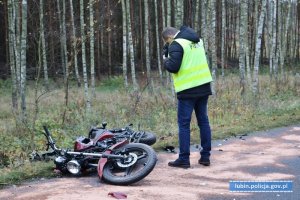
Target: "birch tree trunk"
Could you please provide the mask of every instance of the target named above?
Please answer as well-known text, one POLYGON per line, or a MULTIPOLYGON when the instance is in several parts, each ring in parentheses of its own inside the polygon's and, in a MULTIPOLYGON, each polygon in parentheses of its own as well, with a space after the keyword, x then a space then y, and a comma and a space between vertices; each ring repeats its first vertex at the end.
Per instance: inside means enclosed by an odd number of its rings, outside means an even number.
POLYGON ((86 37, 84 27, 85 27, 84 16, 84 4, 83 0, 80 0, 80 17, 81 37, 82 55, 82 61, 83 73, 84 89, 86 105, 87 114, 88 113, 90 112, 91 104, 89 94, 88 82, 86 60, 86 50, 85 45, 86 37))
POLYGON ((252 31, 252 35, 251 44, 252 44, 250 52, 249 51, 250 57, 250 65, 253 66, 254 66, 254 64, 256 45, 257 34, 258 30, 257 31, 259 24, 258 26, 259 16, 260 14, 258 9, 260 0, 253 0, 254 7, 253 18, 252 31))
MULTIPOLYGON (((268 3, 268 26, 269 32, 268 30, 269 52, 269 72, 270 80, 272 80, 273 72, 273 51, 274 47, 275 47, 273 43, 274 35, 274 24, 273 26, 274 20, 274 0, 269 0, 268 3)), ((276 19, 275 22, 276 24, 276 19)), ((275 37, 276 39, 276 34, 275 37)))
POLYGON ((44 31, 44 13, 43 9, 44 5, 44 0, 40 0, 40 11, 39 9, 40 15, 40 34, 42 49, 41 47, 42 53, 42 60, 44 75, 45 87, 48 92, 49 89, 49 84, 48 73, 47 60, 46 45, 44 31))
POLYGON ((14 50, 15 34, 15 18, 13 2, 12 0, 8 0, 7 4, 8 8, 8 24, 9 32, 8 30, 9 48, 9 60, 11 72, 12 88, 12 109, 14 114, 16 114, 18 110, 18 86, 17 81, 16 66, 14 50))
POLYGON ((128 87, 127 69, 127 24, 126 9, 125 0, 121 0, 122 6, 122 19, 123 37, 123 66, 122 64, 123 74, 124 84, 127 89, 128 87))
POLYGON ((242 90, 241 91, 241 95, 243 96, 245 92, 245 40, 247 29, 246 25, 247 21, 246 22, 247 12, 247 2, 243 1, 241 1, 240 4, 241 9, 240 10, 240 16, 239 35, 239 62, 240 78, 240 82, 242 90))
POLYGON ((95 41, 94 36, 94 17, 93 10, 94 0, 89 0, 89 13, 90 31, 90 63, 91 77, 91 81, 92 97, 94 98, 96 97, 95 88, 95 61, 94 54, 95 56, 94 49, 94 45, 95 41))
MULTIPOLYGON (((66 4, 65 0, 63 0, 62 3, 63 4, 61 20, 60 25, 61 23, 61 30, 62 32, 61 39, 63 50, 62 48, 63 54, 63 60, 65 72, 63 73, 65 74, 64 79, 65 97, 65 110, 63 113, 63 124, 65 119, 66 110, 68 106, 69 96, 69 70, 70 64, 68 61, 67 49, 66 29, 66 7, 65 3, 66 4)), ((58 4, 59 6, 59 1, 58 4)))
POLYGON ((66 80, 66 62, 64 54, 64 43, 63 34, 64 36, 63 30, 63 26, 61 10, 60 0, 57 0, 57 4, 58 16, 59 22, 60 38, 60 49, 61 63, 63 70, 64 76, 64 80, 66 80))
MULTIPOLYGON (((52 66, 56 64, 55 57, 55 51, 54 38, 52 34, 49 35, 49 39, 48 41, 50 54, 49 56, 50 66, 52 66)), ((49 32, 52 33, 54 32, 54 24, 53 26, 54 18, 55 18, 54 15, 56 16, 56 10, 52 8, 52 5, 56 2, 52 0, 50 4, 49 2, 47 8, 48 7, 49 21, 49 32)), ((46 1, 48 2, 50 1, 46 1)))
MULTIPOLYGON (((251 86, 252 81, 251 74, 250 57, 249 50, 250 50, 249 45, 249 35, 250 35, 248 31, 249 18, 248 14, 249 15, 248 9, 246 9, 246 12, 248 13, 245 13, 246 17, 246 29, 245 36, 246 34, 245 39, 245 51, 246 67, 247 80, 248 86, 252 87, 251 86)), ((247 7, 249 4, 250 3, 247 3, 247 7)))
POLYGON ((27 38, 27 0, 22 0, 22 22, 21 41, 21 56, 20 54, 21 61, 20 66, 21 64, 21 82, 20 86, 21 104, 21 111, 22 109, 21 119, 24 123, 25 122, 27 121, 26 106, 26 58, 27 38))
POLYGON ((112 29, 111 24, 111 15, 110 2, 112 1, 107 1, 107 14, 108 18, 107 25, 107 29, 108 39, 107 37, 108 43, 108 68, 109 76, 112 76, 112 66, 111 45, 112 47, 111 40, 112 29))
MULTIPOLYGON (((100 41, 101 55, 103 55, 104 51, 104 16, 105 15, 101 14, 99 21, 100 37, 100 41)), ((102 11, 101 13, 104 13, 104 6, 101 6, 100 11, 102 11)))
MULTIPOLYGON (((139 21, 140 25, 139 29, 140 35, 140 56, 141 64, 140 62, 141 67, 141 71, 144 73, 145 69, 144 71, 145 65, 144 61, 145 55, 145 34, 143 30, 143 26, 145 26, 144 22, 144 18, 143 18, 144 16, 142 12, 143 11, 142 7, 143 9, 143 1, 139 1, 139 21)), ((131 19, 133 19, 133 15, 131 13, 131 19)), ((132 2, 131 0, 131 4, 132 6, 132 2)))
POLYGON ((277 30, 276 26, 277 24, 277 4, 275 0, 274 4, 273 9, 273 20, 272 27, 273 25, 272 44, 272 50, 271 54, 272 62, 270 62, 270 70, 272 75, 271 76, 271 81, 274 74, 276 80, 277 72, 276 59, 277 61, 276 54, 276 46, 277 30))
POLYGON ((167 19, 165 13, 166 13, 165 10, 165 1, 162 1, 161 4, 162 9, 161 7, 162 11, 162 22, 163 30, 166 26, 167 22, 166 21, 167 19))
POLYGON ((201 10, 202 20, 201 24, 202 22, 201 34, 203 39, 204 45, 206 52, 208 51, 208 39, 207 35, 208 31, 207 24, 207 4, 206 0, 202 0, 201 3, 201 10))
POLYGON ((125 5, 126 5, 127 20, 128 34, 128 38, 130 54, 131 72, 132 81, 134 90, 138 90, 138 85, 136 77, 135 67, 134 56, 135 55, 134 52, 133 42, 132 33, 131 23, 130 8, 130 0, 127 0, 125 5))
MULTIPOLYGON (((157 55, 157 61, 159 73, 160 81, 162 84, 162 75, 161 62, 161 58, 160 41, 159 32, 158 19, 158 15, 157 0, 154 0, 155 12, 155 23, 156 39, 157 55)), ((164 21, 164 20, 165 19, 161 20, 164 21)), ((164 4, 163 2, 162 4, 164 4)))
POLYGON ((282 34, 281 34, 283 30, 282 29, 282 24, 281 7, 281 1, 278 1, 277 10, 278 21, 277 26, 277 36, 276 53, 275 59, 274 66, 275 64, 275 69, 274 74, 275 72, 275 78, 276 88, 278 91, 279 85, 279 66, 279 61, 281 54, 280 56, 281 50, 281 44, 282 34))
POLYGON ((65 77, 66 81, 68 81, 69 75, 69 68, 67 52, 67 45, 66 41, 67 43, 66 34, 66 7, 65 3, 66 4, 65 0, 61 1, 63 2, 62 19, 62 36, 61 36, 63 44, 63 53, 64 57, 65 71, 65 77))
MULTIPOLYGON (((170 27, 171 25, 171 18, 172 20, 171 16, 172 18, 171 13, 171 0, 167 0, 166 11, 167 9, 166 16, 166 27, 170 27)), ((172 90, 172 96, 175 96, 175 89, 173 87, 173 83, 172 83, 173 81, 170 75, 170 73, 166 72, 167 77, 166 81, 167 79, 166 84, 168 84, 166 85, 171 84, 172 90)))
POLYGON ((74 16, 73 1, 74 0, 70 0, 70 11, 71 21, 72 37, 72 44, 74 59, 74 68, 78 87, 81 87, 81 80, 78 68, 78 62, 77 57, 78 53, 77 46, 77 40, 75 28, 74 16))
POLYGON ((215 34, 216 28, 216 4, 215 6, 216 1, 215 0, 211 0, 210 2, 209 0, 209 9, 211 12, 210 30, 210 34, 211 40, 210 39, 211 47, 211 61, 212 75, 213 81, 211 84, 212 92, 215 97, 216 95, 216 93, 215 86, 217 82, 216 72, 217 68, 217 61, 216 36, 216 32, 215 34))
POLYGON ((21 91, 21 57, 20 52, 21 52, 20 48, 22 47, 20 45, 21 41, 20 18, 19 14, 20 16, 19 0, 14 0, 13 5, 13 11, 15 27, 15 31, 14 44, 15 61, 16 67, 16 76, 17 76, 16 80, 18 88, 18 95, 20 95, 21 91))
POLYGON ((200 28, 199 23, 199 16, 200 4, 199 0, 196 0, 195 4, 196 8, 195 7, 196 11, 195 9, 194 24, 194 29, 197 30, 195 31, 199 33, 200 29, 199 31, 200 28))
POLYGON ((180 0, 176 0, 176 11, 175 20, 175 24, 176 28, 180 29, 179 28, 183 25, 183 5, 184 1, 180 0))
POLYGON ((225 0, 222 0, 222 34, 221 38, 222 36, 221 43, 221 73, 223 79, 224 77, 225 72, 224 74, 225 61, 224 52, 225 48, 226 32, 226 21, 225 4, 225 0))
POLYGON ((151 75, 150 57, 150 53, 149 44, 150 44, 149 39, 149 28, 148 21, 149 17, 148 4, 148 0, 144 0, 144 5, 145 13, 144 17, 145 29, 145 45, 146 49, 145 56, 146 60, 147 78, 147 82, 149 85, 150 92, 153 92, 153 81, 151 75))
POLYGON ((254 61, 253 80, 253 92, 256 96, 258 94, 259 84, 259 76, 258 78, 260 56, 261 42, 262 37, 263 25, 265 15, 266 7, 266 0, 262 0, 262 6, 261 13, 259 19, 257 31, 256 37, 255 56, 254 61))
POLYGON ((285 58, 287 49, 286 50, 287 37, 289 26, 290 14, 290 10, 291 4, 288 0, 286 3, 288 4, 286 9, 287 15, 284 25, 282 25, 283 28, 282 33, 283 37, 282 38, 282 45, 280 53, 280 64, 281 74, 283 78, 285 78, 284 67, 285 58))
POLYGON ((167 0, 167 22, 166 26, 169 27, 171 26, 171 0, 167 0))

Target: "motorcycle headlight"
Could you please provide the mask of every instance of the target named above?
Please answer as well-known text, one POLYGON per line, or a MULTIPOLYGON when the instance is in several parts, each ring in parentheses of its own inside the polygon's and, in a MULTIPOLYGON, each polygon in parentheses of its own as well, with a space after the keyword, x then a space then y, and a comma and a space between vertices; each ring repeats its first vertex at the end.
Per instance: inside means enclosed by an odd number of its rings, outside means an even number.
POLYGON ((67 168, 69 172, 76 175, 80 173, 81 167, 79 163, 75 160, 72 160, 67 163, 67 168))

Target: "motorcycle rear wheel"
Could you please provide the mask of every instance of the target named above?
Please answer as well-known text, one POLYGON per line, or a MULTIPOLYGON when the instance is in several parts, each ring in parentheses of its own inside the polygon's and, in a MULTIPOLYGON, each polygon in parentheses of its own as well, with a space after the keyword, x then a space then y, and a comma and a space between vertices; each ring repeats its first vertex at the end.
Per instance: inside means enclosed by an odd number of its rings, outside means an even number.
POLYGON ((113 154, 120 155, 127 155, 129 159, 128 163, 124 160, 110 159, 105 165, 103 169, 103 180, 108 183, 116 185, 129 185, 139 181, 148 175, 152 171, 156 164, 157 159, 155 151, 150 147, 144 144, 138 143, 130 143, 118 149, 114 150, 113 154), (130 156, 133 158, 130 160, 130 156))
POLYGON ((151 146, 151 145, 155 144, 156 140, 156 135, 154 133, 150 132, 144 132, 143 136, 140 138, 139 143, 141 143, 146 144, 151 146))

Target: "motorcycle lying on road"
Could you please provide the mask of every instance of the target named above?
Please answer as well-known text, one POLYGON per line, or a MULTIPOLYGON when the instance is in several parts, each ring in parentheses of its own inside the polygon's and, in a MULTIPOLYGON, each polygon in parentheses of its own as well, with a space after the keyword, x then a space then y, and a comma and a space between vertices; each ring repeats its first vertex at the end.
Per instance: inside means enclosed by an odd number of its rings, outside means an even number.
POLYGON ((108 122, 103 122, 102 125, 102 127, 92 127, 89 132, 88 137, 88 138, 93 139, 94 139, 100 136, 104 132, 109 132, 113 134, 114 134, 115 138, 119 140, 123 140, 124 138, 128 139, 130 143, 143 143, 149 145, 153 145, 156 141, 156 136, 152 132, 144 131, 135 131, 131 128, 132 126, 132 124, 130 124, 124 128, 112 129, 106 129, 107 123, 108 122))
POLYGON ((52 153, 55 157, 54 162, 57 169, 64 173, 70 173, 76 175, 78 175, 85 171, 92 169, 97 169, 97 171, 99 178, 110 184, 123 185, 128 185, 139 181, 148 175, 152 171, 156 164, 157 159, 155 151, 148 145, 140 143, 129 143, 129 140, 125 138, 121 140, 112 133, 108 131, 102 131, 102 134, 98 133, 94 139, 81 137, 76 140, 74 146, 74 151, 70 151, 65 149, 59 149, 56 145, 49 131, 45 125, 43 134, 47 137, 47 150, 50 146, 53 151, 52 153))

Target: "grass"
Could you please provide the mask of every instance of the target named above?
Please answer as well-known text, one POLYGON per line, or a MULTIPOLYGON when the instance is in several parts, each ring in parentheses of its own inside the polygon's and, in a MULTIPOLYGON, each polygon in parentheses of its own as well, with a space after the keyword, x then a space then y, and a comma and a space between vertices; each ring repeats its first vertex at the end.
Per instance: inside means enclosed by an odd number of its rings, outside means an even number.
MULTIPOLYGON (((0 81, 0 169, 0 185, 14 184, 26 179, 30 179, 34 177, 48 177, 55 176, 51 169, 52 163, 37 162, 33 163, 28 162, 28 154, 34 149, 40 151, 45 150, 45 138, 41 133, 43 124, 47 124, 59 147, 71 147, 76 136, 87 135, 91 125, 96 125, 104 121, 108 121, 108 128, 114 128, 123 127, 132 122, 135 128, 154 132, 157 136, 158 140, 154 147, 157 151, 168 145, 177 145, 177 131, 176 106, 168 85, 163 87, 156 85, 153 94, 147 90, 140 92, 135 92, 131 90, 124 90, 122 78, 116 77, 110 79, 102 80, 96 89, 96 95, 92 100, 92 110, 88 115, 85 110, 85 102, 82 88, 78 89, 74 83, 69 92, 69 103, 67 108, 64 103, 64 90, 53 83, 51 92, 47 92, 40 98, 38 117, 33 128, 34 104, 34 95, 33 84, 29 83, 27 94, 28 125, 15 127, 15 118, 11 111, 9 81, 0 81), (63 122, 63 112, 66 116, 63 122)), ((210 97, 209 104, 209 115, 214 139, 219 139, 246 133, 299 123, 300 119, 300 81, 290 74, 287 81, 283 82, 276 88, 266 75, 260 75, 260 96, 254 97, 249 89, 242 98, 240 91, 239 79, 236 73, 228 76, 223 80, 219 80, 216 84, 216 97, 210 97)), ((199 133, 195 116, 192 117, 191 136, 192 143, 199 143, 199 133)), ((39 94, 43 94, 43 89, 40 85, 39 94)))
POLYGON ((11 168, 7 168, 1 169, 0 174, 0 189, 8 185, 17 184, 19 184, 25 180, 33 180, 38 177, 41 177, 48 178, 57 176, 53 173, 53 163, 51 162, 35 162, 31 163, 25 162, 22 166, 11 168))

